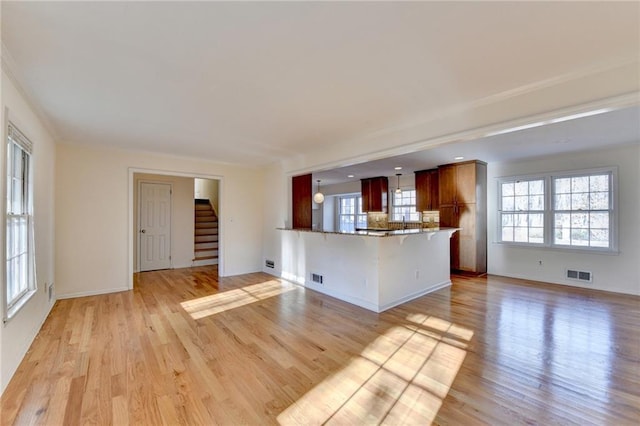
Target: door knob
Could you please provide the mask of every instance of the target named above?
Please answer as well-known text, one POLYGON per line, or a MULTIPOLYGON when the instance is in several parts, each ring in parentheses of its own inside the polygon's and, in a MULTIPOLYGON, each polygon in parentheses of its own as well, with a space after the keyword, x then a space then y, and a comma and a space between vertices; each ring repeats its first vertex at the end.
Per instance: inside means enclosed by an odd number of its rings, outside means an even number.
POLYGON ((142 233, 146 233, 146 231, 147 230, 143 229, 139 231, 142 233))

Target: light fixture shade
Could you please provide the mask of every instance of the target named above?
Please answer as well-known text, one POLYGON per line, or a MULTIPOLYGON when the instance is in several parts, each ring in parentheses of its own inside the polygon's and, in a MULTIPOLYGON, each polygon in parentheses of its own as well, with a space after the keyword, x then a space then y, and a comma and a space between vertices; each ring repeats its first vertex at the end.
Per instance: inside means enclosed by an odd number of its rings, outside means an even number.
POLYGON ((322 204, 324 200, 324 196, 320 191, 320 186, 319 186, 321 181, 319 180, 317 180, 317 191, 314 195, 313 197, 313 201, 317 204, 322 204))
POLYGON ((399 188, 398 187, 395 191, 396 194, 401 194, 402 192, 403 191, 399 188))

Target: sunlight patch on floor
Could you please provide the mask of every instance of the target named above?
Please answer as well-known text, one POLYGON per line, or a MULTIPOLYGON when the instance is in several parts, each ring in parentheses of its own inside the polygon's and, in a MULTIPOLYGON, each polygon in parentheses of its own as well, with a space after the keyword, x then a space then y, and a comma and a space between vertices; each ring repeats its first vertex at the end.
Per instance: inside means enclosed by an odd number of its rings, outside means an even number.
POLYGON ((181 303, 181 306, 191 315, 193 319, 197 319, 216 314, 253 303, 273 297, 296 289, 296 285, 278 280, 271 280, 265 282, 231 290, 187 301, 181 303))
POLYGON ((331 423, 340 424, 367 424, 372 423, 397 424, 401 423, 418 424, 430 424, 435 418, 464 360, 468 343, 474 332, 439 318, 416 314, 408 317, 405 325, 392 327, 370 344, 344 368, 317 385, 280 414, 277 419, 282 425, 331 423))

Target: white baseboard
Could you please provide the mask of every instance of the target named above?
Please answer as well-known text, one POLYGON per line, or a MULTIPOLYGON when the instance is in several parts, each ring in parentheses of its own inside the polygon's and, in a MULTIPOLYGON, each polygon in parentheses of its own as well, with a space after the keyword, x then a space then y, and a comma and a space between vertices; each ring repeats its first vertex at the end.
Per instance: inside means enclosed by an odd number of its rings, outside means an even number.
POLYGON ((115 288, 100 290, 72 293, 62 294, 58 294, 56 298, 57 300, 83 297, 99 295, 106 294, 121 292, 126 291, 131 291, 126 287, 122 287, 120 288, 115 288))
POLYGON ((425 295, 439 290, 451 286, 452 282, 449 280, 433 285, 433 286, 402 298, 397 300, 380 306, 378 312, 382 312, 389 309, 425 295))

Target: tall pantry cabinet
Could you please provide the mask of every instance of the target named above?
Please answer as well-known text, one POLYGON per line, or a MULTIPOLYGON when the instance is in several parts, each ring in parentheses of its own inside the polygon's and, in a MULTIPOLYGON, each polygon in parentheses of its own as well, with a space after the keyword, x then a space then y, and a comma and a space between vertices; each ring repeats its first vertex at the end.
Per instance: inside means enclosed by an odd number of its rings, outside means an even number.
POLYGON ((475 160, 440 166, 438 168, 440 227, 457 227, 463 229, 453 234, 451 240, 451 269, 474 274, 484 274, 487 270, 487 180, 486 163, 475 160))

